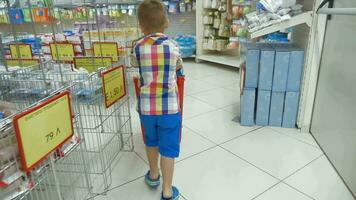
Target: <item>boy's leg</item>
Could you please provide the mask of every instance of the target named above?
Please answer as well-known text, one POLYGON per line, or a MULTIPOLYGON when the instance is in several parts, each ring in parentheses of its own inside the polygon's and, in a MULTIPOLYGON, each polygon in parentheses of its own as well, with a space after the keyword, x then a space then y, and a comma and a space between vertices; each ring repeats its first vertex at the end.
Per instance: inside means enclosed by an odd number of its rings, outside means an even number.
POLYGON ((159 158, 158 147, 150 147, 146 146, 146 152, 149 163, 150 169, 150 178, 153 179, 157 179, 159 175, 158 160, 159 158))
POLYGON ((163 115, 159 117, 158 124, 159 146, 159 151, 161 155, 161 169, 163 177, 163 183, 162 190, 164 198, 168 198, 175 197, 178 191, 174 192, 172 185, 174 169, 175 159, 179 156, 180 148, 180 143, 181 121, 181 116, 179 112, 178 114, 168 115, 163 115))
POLYGON ((164 157, 166 156, 161 156, 161 167, 163 179, 163 186, 162 184, 163 195, 165 198, 172 197, 172 186, 174 167, 174 158, 164 157))
POLYGON ((157 130, 157 123, 156 118, 155 116, 145 115, 140 115, 143 131, 143 137, 145 142, 146 148, 146 153, 149 163, 150 168, 149 175, 150 179, 154 180, 158 179, 159 175, 158 161, 159 157, 158 148, 158 139, 159 141, 157 130))

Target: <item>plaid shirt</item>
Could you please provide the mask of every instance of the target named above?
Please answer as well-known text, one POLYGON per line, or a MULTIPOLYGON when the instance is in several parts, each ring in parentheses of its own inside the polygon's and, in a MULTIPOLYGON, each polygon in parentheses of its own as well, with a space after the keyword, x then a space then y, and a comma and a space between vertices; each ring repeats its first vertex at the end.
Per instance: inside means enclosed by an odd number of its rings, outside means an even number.
POLYGON ((137 65, 139 66, 140 78, 140 94, 138 98, 138 112, 143 115, 154 115, 175 114, 179 112, 178 92, 176 80, 176 72, 177 64, 181 60, 178 46, 164 34, 160 33, 156 33, 147 36, 139 41, 134 48, 134 54, 137 60, 137 65))

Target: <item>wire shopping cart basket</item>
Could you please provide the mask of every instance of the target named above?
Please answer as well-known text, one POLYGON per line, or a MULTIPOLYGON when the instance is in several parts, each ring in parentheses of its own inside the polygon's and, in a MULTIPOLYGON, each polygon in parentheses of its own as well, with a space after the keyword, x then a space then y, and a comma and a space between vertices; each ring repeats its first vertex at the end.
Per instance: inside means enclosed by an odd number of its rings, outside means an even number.
MULTIPOLYGON (((83 150, 85 141, 79 130, 78 110, 75 106, 69 108, 71 114, 70 119, 73 124, 73 134, 65 141, 49 152, 40 160, 29 169, 25 169, 24 158, 23 140, 19 140, 19 133, 16 125, 12 125, 19 122, 15 120, 20 118, 20 116, 24 116, 33 111, 40 110, 45 104, 47 105, 59 96, 63 94, 67 94, 71 96, 76 89, 74 85, 69 87, 60 89, 49 94, 44 99, 40 100, 20 111, 13 117, 0 120, 0 199, 15 199, 42 200, 52 199, 56 200, 69 199, 77 200, 84 199, 89 196, 91 188, 89 175, 87 172, 87 159, 83 150)), ((73 98, 68 98, 72 106, 76 100, 73 98)))
MULTIPOLYGON (((128 94, 110 107, 105 107, 105 96, 103 93, 102 72, 106 71, 105 69, 92 73, 86 73, 82 71, 73 71, 70 64, 61 66, 61 70, 55 63, 50 63, 36 68, 27 69, 25 73, 18 71, 10 73, 0 74, 0 87, 6 89, 0 99, 15 102, 17 108, 21 110, 34 102, 47 96, 53 91, 72 85, 71 95, 73 100, 73 105, 76 109, 76 122, 78 125, 78 132, 82 135, 81 139, 85 142, 78 149, 84 153, 87 165, 86 171, 89 175, 89 182, 93 182, 91 193, 96 194, 105 193, 109 188, 112 182, 111 173, 114 163, 115 158, 123 151, 133 151, 133 145, 130 106, 130 100, 128 94), (15 93, 12 91, 19 91, 15 93)), ((61 167, 61 169, 68 169, 68 167, 61 167)), ((73 162, 78 159, 72 159, 73 162)), ((73 170, 77 172, 82 170, 73 170)), ((65 178, 62 180, 69 180, 65 178)))

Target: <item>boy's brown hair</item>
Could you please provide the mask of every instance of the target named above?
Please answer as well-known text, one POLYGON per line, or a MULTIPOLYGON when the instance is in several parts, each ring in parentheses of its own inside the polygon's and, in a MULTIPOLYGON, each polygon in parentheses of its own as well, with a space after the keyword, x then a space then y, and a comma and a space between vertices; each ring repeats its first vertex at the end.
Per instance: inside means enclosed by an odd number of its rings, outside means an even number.
POLYGON ((166 27, 167 29, 168 23, 168 21, 166 7, 162 2, 161 0, 145 0, 139 5, 138 12, 138 18, 141 28, 145 30, 145 32, 153 33, 156 32, 163 32, 166 27))

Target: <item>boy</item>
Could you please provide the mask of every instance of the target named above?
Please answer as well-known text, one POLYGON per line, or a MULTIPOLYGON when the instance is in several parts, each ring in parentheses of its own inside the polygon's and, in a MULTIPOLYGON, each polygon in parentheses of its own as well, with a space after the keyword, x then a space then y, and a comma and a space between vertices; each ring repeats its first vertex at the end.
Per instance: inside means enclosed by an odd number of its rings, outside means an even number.
POLYGON ((159 153, 161 156, 160 162, 163 177, 162 194, 161 200, 177 200, 179 197, 179 192, 177 188, 172 185, 174 166, 174 159, 179 156, 180 146, 181 117, 178 99, 178 92, 176 80, 176 71, 181 68, 181 60, 178 47, 167 36, 163 34, 168 25, 167 13, 165 5, 159 0, 145 0, 140 5, 138 9, 138 18, 141 30, 144 33, 145 37, 137 42, 134 48, 134 53, 139 67, 140 77, 140 93, 138 97, 138 110, 143 128, 145 133, 144 138, 150 169, 145 176, 145 181, 149 187, 157 188, 160 184, 160 175, 158 165, 159 153))

